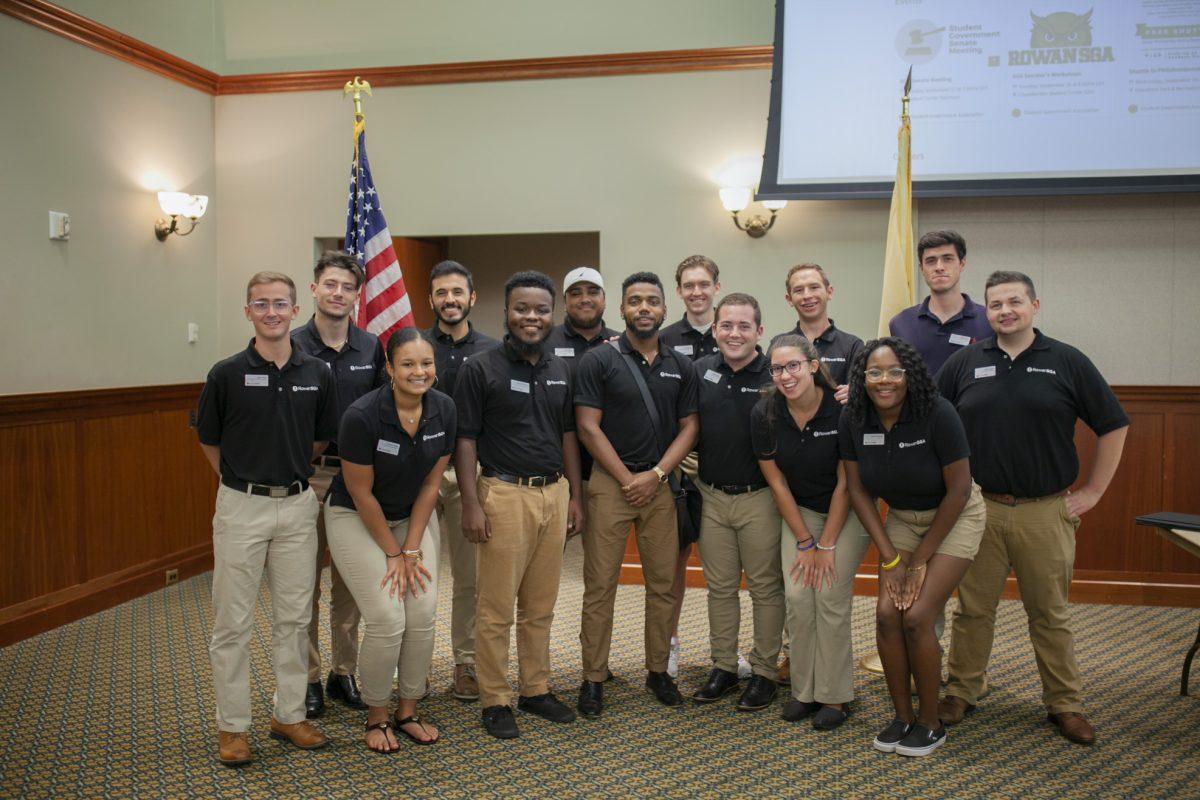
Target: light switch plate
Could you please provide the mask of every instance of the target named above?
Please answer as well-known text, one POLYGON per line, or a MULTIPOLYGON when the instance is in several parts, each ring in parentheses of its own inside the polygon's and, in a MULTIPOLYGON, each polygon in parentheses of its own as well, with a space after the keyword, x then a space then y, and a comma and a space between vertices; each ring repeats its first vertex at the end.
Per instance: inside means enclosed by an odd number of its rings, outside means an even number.
POLYGON ((69 214, 63 212, 49 211, 49 239, 63 241, 69 240, 70 232, 70 219, 69 214))
POLYGON ((196 323, 187 323, 187 343, 194 343, 198 341, 199 335, 199 325, 196 323))

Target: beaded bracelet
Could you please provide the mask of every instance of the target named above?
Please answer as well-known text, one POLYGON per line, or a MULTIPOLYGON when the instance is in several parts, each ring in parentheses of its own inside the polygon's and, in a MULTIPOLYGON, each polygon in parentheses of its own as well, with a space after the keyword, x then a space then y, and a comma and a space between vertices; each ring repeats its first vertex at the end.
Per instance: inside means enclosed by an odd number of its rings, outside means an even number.
POLYGON ((796 545, 797 551, 802 552, 806 552, 811 550, 817 546, 814 538, 810 536, 806 541, 809 543, 807 547, 802 546, 803 542, 797 540, 796 545))
POLYGON ((823 546, 818 542, 816 545, 816 549, 827 552, 834 551, 837 545, 835 544, 827 547, 823 546))

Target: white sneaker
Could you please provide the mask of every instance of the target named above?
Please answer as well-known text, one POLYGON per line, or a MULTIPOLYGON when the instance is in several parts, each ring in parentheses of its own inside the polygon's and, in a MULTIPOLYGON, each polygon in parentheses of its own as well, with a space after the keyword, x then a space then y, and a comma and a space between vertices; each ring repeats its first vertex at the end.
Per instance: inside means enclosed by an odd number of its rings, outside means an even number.
POLYGON ((748 680, 753 674, 753 670, 750 664, 740 652, 738 656, 737 675, 739 680, 748 680))
POLYGON ((667 672, 670 677, 674 678, 678 678, 678 667, 680 651, 680 645, 677 637, 672 637, 671 639, 667 672))

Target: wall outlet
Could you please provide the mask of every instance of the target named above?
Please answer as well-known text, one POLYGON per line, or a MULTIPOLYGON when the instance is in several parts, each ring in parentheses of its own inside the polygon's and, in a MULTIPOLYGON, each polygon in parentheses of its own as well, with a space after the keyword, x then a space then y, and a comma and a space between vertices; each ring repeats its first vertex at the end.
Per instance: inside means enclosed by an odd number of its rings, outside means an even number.
POLYGON ((171 586, 177 584, 179 581, 179 569, 168 569, 165 574, 165 580, 166 586, 171 586))
POLYGON ((49 237, 51 240, 64 241, 69 240, 70 230, 70 219, 69 214, 63 212, 49 211, 49 237))

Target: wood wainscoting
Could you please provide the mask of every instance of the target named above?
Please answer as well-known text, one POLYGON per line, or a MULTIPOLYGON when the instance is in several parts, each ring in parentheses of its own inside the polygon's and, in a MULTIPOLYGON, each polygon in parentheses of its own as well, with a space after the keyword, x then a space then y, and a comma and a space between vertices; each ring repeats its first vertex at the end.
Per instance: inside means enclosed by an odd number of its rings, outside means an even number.
POLYGON ((212 568, 211 522, 217 480, 199 448, 188 419, 198 400, 201 384, 188 384, 39 394, 0 396, 0 539, 0 552, 4 553, 0 583, 0 647, 166 586, 166 570, 178 570, 180 580, 212 568))
MULTIPOLYGON (((1136 604, 1200 607, 1200 560, 1167 542, 1152 530, 1133 523, 1136 516, 1166 510, 1200 515, 1200 387, 1113 386, 1131 421, 1121 465, 1102 501, 1086 515, 1077 535, 1076 567, 1071 588, 1072 602, 1136 604)), ((878 556, 872 545, 858 571, 855 588, 857 594, 876 594, 878 556)), ((621 574, 622 583, 642 583, 635 539, 631 534, 621 574)), ((1090 465, 1095 449, 1095 436, 1081 424, 1075 438, 1082 465, 1090 465)), ((694 554, 689 563, 688 586, 704 587, 700 562, 694 554)), ((1004 597, 1019 598, 1014 577, 1010 576, 1004 597)))

